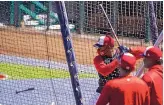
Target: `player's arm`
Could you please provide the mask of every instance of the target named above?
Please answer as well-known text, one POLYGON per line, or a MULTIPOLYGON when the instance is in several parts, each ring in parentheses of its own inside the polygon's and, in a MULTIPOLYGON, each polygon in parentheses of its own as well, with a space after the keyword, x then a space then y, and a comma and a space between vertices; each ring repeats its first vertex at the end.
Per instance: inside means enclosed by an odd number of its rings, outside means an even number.
POLYGON ((94 63, 95 67, 98 72, 99 73, 104 76, 106 76, 112 72, 113 70, 117 68, 119 63, 117 59, 114 60, 108 64, 105 64, 103 60, 100 56, 96 56, 94 59, 94 63))
POLYGON ((134 55, 136 58, 137 59, 143 58, 142 54, 143 54, 146 49, 146 47, 141 46, 143 47, 134 47, 130 48, 126 46, 122 46, 124 45, 118 47, 118 48, 120 52, 120 55, 122 52, 122 54, 126 52, 128 52, 134 55))
POLYGON ((145 89, 146 94, 145 99, 145 103, 142 105, 150 105, 150 97, 151 87, 150 87, 152 84, 151 76, 150 78, 149 76, 145 74, 142 78, 143 82, 144 80, 145 82, 146 83, 148 87, 146 88, 145 89))
POLYGON ((132 47, 134 48, 130 48, 129 52, 135 56, 137 60, 138 59, 143 58, 142 54, 143 54, 146 49, 146 47, 132 47))
POLYGON ((142 77, 142 80, 144 80, 148 86, 150 90, 151 90, 151 89, 153 82, 150 76, 146 74, 142 77))
POLYGON ((107 105, 110 101, 110 97, 112 90, 110 86, 111 85, 106 84, 103 89, 100 96, 99 97, 97 102, 96 105, 107 105))

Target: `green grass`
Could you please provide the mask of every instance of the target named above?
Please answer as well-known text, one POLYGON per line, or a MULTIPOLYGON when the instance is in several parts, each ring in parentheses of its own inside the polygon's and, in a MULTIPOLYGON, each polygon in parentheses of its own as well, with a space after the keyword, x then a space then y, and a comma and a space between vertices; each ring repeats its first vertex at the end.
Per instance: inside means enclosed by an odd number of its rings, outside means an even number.
MULTIPOLYGON (((5 74, 9 76, 8 80, 9 79, 32 79, 47 78, 70 78, 69 72, 65 70, 60 69, 60 70, 55 69, 51 69, 40 67, 28 66, 22 65, 12 64, 4 63, 0 63, 0 72, 5 74)), ((82 73, 80 73, 79 78, 96 78, 97 76, 96 74, 82 73)))

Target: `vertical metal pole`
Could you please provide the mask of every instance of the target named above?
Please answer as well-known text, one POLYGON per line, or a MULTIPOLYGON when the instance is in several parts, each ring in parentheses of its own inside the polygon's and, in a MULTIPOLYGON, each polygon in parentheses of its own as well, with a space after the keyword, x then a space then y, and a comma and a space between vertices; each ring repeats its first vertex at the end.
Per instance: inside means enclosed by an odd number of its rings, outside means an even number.
POLYGON ((20 1, 14 1, 14 21, 15 19, 14 24, 17 28, 18 27, 20 26, 20 12, 19 7, 20 1))
POLYGON ((13 25, 14 23, 14 1, 11 1, 10 12, 10 24, 13 25))
POLYGON ((151 36, 153 44, 153 46, 156 40, 157 40, 158 34, 158 28, 157 27, 155 14, 153 1, 149 1, 149 10, 150 22, 150 26, 151 36))
POLYGON ((47 21, 46 26, 47 24, 47 30, 49 30, 50 22, 50 9, 51 1, 48 1, 47 6, 47 21))
POLYGON ((64 1, 55 1, 56 5, 57 13, 58 15, 61 28, 61 31, 64 45, 65 51, 66 56, 68 65, 71 78, 72 85, 75 98, 76 102, 76 105, 83 105, 82 101, 82 97, 81 93, 80 86, 78 78, 78 72, 76 63, 75 59, 75 55, 73 50, 72 41, 71 39, 69 26, 68 21, 65 5, 64 1))
POLYGON ((146 19, 145 24, 146 24, 145 31, 145 41, 146 43, 149 42, 150 38, 149 35, 150 37, 150 24, 149 11, 149 5, 147 1, 146 4, 146 11, 145 9, 146 16, 145 14, 146 19))
POLYGON ((35 13, 35 6, 32 2, 30 5, 30 8, 33 13, 34 11, 35 13))
POLYGON ((84 24, 85 16, 84 12, 85 14, 84 1, 79 1, 80 6, 80 10, 79 13, 80 11, 80 16, 79 29, 79 33, 82 34, 83 32, 84 24))
POLYGON ((113 23, 113 27, 115 31, 115 32, 117 36, 117 27, 118 13, 118 3, 117 2, 119 1, 111 1, 113 2, 112 5, 113 3, 112 11, 113 15, 112 19, 113 23))

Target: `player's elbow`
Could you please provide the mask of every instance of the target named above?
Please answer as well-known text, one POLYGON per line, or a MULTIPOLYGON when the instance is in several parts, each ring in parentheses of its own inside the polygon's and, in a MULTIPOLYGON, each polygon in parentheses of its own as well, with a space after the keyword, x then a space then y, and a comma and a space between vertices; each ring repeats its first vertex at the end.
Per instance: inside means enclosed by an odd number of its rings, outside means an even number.
POLYGON ((98 67, 97 70, 97 72, 104 76, 106 76, 110 74, 111 73, 111 69, 109 68, 102 67, 98 67))

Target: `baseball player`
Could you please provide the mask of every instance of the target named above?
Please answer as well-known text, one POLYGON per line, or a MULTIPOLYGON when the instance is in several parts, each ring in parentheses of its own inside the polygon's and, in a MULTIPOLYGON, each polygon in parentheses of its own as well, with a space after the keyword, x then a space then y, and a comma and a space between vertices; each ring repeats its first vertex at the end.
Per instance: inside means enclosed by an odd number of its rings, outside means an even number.
POLYGON ((119 60, 120 62, 120 66, 119 64, 120 70, 120 77, 118 78, 116 78, 107 82, 103 89, 97 102, 96 105, 107 105, 108 102, 111 105, 150 105, 150 100, 149 89, 145 82, 141 79, 137 77, 129 75, 135 69, 136 57, 129 53, 124 53, 119 60))
POLYGON ((114 45, 114 39, 110 36, 108 34, 104 36, 102 36, 100 37, 98 41, 98 42, 93 46, 97 48, 97 51, 98 55, 94 58, 93 63, 94 61, 94 65, 98 73, 99 77, 99 86, 96 91, 96 92, 101 93, 101 91, 107 81, 119 77, 119 69, 117 68, 119 63, 117 59, 114 59, 113 53, 114 45))
POLYGON ((150 46, 146 48, 142 47, 132 48, 130 48, 130 53, 131 53, 139 59, 140 58, 144 57, 144 67, 148 69, 148 72, 144 74, 144 76, 142 78, 147 84, 150 90, 150 105, 163 105, 163 93, 162 95, 163 91, 163 74, 162 57, 162 52, 158 47, 150 46))

